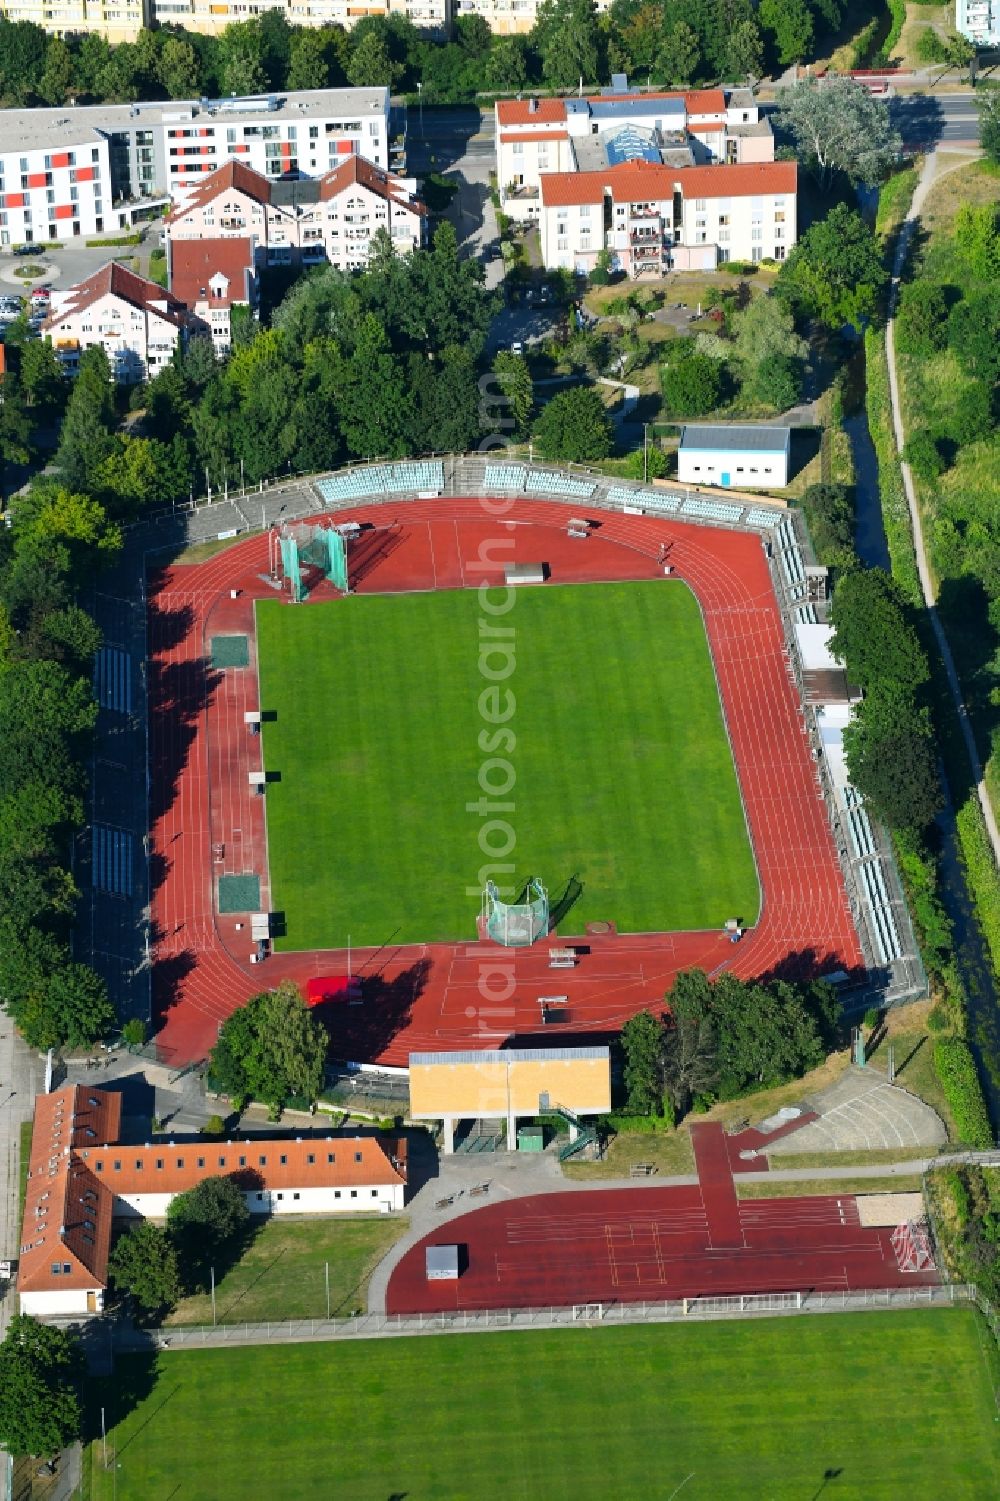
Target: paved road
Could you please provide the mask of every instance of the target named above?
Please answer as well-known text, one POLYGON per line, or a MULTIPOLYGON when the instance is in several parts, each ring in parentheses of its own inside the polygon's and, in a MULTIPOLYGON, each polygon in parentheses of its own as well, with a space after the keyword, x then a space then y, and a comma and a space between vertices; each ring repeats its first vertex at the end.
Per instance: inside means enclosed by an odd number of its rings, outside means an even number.
MULTIPOLYGON (((8 1016, 0 1012, 0 1259, 17 1259, 20 1242, 20 1228, 18 1216, 19 1152, 20 1127, 22 1122, 31 1118, 35 1094, 44 1087, 44 1064, 21 1040, 8 1016)), ((6 1296, 0 1297, 0 1339, 4 1335, 10 1315, 16 1311, 16 1296, 13 1285, 0 1286, 0 1293, 6 1292, 6 1296)))

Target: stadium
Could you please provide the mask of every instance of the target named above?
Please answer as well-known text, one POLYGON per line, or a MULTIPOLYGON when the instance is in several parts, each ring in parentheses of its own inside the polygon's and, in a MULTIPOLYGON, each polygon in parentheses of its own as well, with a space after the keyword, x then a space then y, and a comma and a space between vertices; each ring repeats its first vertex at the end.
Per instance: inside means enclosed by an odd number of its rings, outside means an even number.
POLYGON ((220 506, 219 550, 200 561, 148 565, 149 858, 152 1013, 158 1055, 174 1068, 205 1057, 223 1020, 252 993, 288 977, 324 1004, 335 1058, 404 1069, 412 1052, 607 1041, 634 1012, 660 1001, 680 969, 742 975, 833 975, 862 991, 908 984, 903 902, 888 889, 895 952, 851 871, 847 836, 832 815, 804 703, 791 623, 815 617, 805 547, 787 510, 755 500, 721 499, 483 458, 371 465, 291 485, 258 505, 255 495, 220 506))

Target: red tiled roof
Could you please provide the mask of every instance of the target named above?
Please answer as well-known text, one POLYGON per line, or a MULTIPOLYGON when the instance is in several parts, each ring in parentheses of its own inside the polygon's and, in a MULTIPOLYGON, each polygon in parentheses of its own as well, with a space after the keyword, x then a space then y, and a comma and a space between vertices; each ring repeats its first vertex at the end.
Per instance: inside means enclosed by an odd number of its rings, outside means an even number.
POLYGON ((536 100, 527 99, 496 101, 497 118, 501 126, 506 125, 542 123, 555 123, 565 120, 566 114, 564 100, 556 98, 540 98, 536 100))
POLYGON ((245 1139, 235 1143, 212 1142, 202 1139, 138 1147, 115 1145, 81 1153, 81 1159, 99 1183, 119 1197, 143 1194, 180 1194, 208 1177, 233 1176, 246 1189, 278 1190, 315 1187, 395 1186, 405 1182, 405 1142, 392 1141, 388 1149, 378 1137, 327 1137, 297 1140, 245 1139), (402 1171, 392 1164, 390 1150, 403 1167, 402 1171))
POLYGON ((170 240, 168 248, 171 292, 192 310, 201 302, 209 302, 212 307, 222 308, 249 301, 248 274, 254 274, 254 248, 252 239, 246 238, 216 238, 200 240, 170 240), (209 295, 209 283, 220 273, 228 283, 224 296, 209 295))
POLYGON ((111 261, 90 276, 69 289, 67 300, 49 317, 44 326, 47 330, 56 327, 67 318, 82 311, 106 295, 113 295, 135 307, 154 314, 180 327, 188 320, 186 310, 178 300, 156 283, 139 276, 116 261, 111 261))
POLYGON ((501 144, 508 144, 514 142, 538 142, 561 141, 569 139, 568 132, 561 130, 547 131, 514 132, 500 135, 501 144))
POLYGON ((794 162, 757 163, 675 168, 658 163, 635 161, 600 171, 579 173, 543 173, 540 178, 542 202, 548 206, 565 206, 602 202, 606 188, 616 202, 635 202, 666 199, 678 188, 685 199, 753 196, 759 194, 792 194, 796 192, 797 168, 794 162))
POLYGON ((165 222, 169 224, 183 218, 194 209, 205 207, 222 193, 236 190, 244 194, 263 206, 271 202, 271 184, 267 178, 235 158, 230 158, 214 171, 201 178, 196 186, 184 199, 183 206, 173 209, 165 222))
POLYGON ((425 216, 428 211, 423 202, 409 195, 401 180, 359 155, 353 154, 340 166, 325 174, 319 181, 319 196, 322 201, 328 201, 353 186, 359 186, 420 216, 425 216))
POLYGON ((697 91, 685 92, 684 97, 687 114, 701 116, 716 114, 725 114, 726 108, 725 95, 723 89, 706 89, 697 91))

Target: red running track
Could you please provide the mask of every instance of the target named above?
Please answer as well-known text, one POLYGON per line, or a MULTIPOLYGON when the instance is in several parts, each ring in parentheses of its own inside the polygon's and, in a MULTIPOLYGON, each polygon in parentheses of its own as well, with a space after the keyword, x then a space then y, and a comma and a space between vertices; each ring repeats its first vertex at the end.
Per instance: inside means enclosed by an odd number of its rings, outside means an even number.
POLYGON ((901 1273, 891 1243, 892 1228, 862 1228, 854 1195, 737 1201, 727 1166, 727 1143, 720 1126, 705 1125, 693 1128, 700 1186, 553 1193, 497 1203, 451 1220, 409 1250, 392 1273, 387 1290, 387 1312, 404 1313, 672 1299, 782 1291, 838 1291, 938 1283, 937 1272, 901 1273), (458 1281, 426 1281, 425 1248, 437 1244, 459 1244, 461 1273, 458 1281))
MULTIPOLYGON (((761 919, 737 947, 718 932, 587 936, 590 953, 558 982, 570 1001, 557 1034, 607 1035, 635 1012, 660 1002, 678 970, 695 966, 750 977, 773 972, 813 974, 863 965, 786 651, 780 618, 760 538, 667 520, 598 514, 586 543, 566 537, 566 517, 588 511, 577 503, 513 501, 499 521, 474 499, 441 499, 337 513, 374 526, 352 550, 352 587, 361 593, 498 584, 506 564, 546 558, 556 583, 656 577, 660 548, 666 544, 676 577, 691 586, 703 610, 762 887, 761 919), (488 542, 499 564, 478 563, 488 542)), ((269 908, 263 802, 249 794, 247 771, 259 767, 259 743, 244 730, 243 712, 258 707, 252 601, 272 594, 266 583, 267 539, 245 541, 204 563, 164 569, 150 580, 154 1004, 161 1055, 174 1065, 204 1057, 222 1021, 262 984, 344 971, 344 954, 276 955, 261 972, 250 966, 249 931, 216 911, 216 877, 253 870, 262 876, 261 908, 269 908), (208 659, 210 638, 229 632, 250 636, 250 669, 212 673, 208 659)), ((501 953, 493 944, 470 943, 356 952, 353 966, 365 979, 363 1006, 331 1008, 332 1047, 340 1058, 405 1066, 410 1051, 498 1046, 514 1036, 523 1042, 539 1031, 537 996, 553 989, 544 946, 501 955, 517 982, 514 998, 499 1004, 483 997, 483 980, 501 953)))

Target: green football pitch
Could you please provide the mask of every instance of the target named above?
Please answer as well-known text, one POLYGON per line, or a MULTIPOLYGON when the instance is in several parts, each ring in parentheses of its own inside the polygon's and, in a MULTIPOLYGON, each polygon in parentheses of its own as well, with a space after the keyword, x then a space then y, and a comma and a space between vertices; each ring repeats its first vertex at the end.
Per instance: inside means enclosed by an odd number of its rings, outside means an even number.
POLYGON ((285 933, 277 947, 292 950, 412 942, 474 939, 483 867, 511 862, 497 884, 517 887, 536 874, 547 887, 563 933, 582 933, 586 921, 609 920, 632 932, 715 928, 734 915, 752 923, 758 914, 759 888, 701 613, 687 586, 649 581, 524 590, 505 617, 483 617, 475 590, 359 597, 292 608, 270 600, 256 606, 261 707, 274 716, 262 726, 265 766, 278 777, 267 786, 267 817, 272 909, 284 913, 285 933), (515 634, 493 638, 514 651, 481 657, 481 624, 515 634), (568 891, 573 899, 567 914, 558 907, 568 891))
POLYGON ((91 1431, 99 1434, 102 1405, 108 1424, 108 1469, 99 1438, 88 1452, 92 1501, 241 1501, 252 1495, 284 1501, 382 1501, 397 1496, 413 1501, 666 1501, 683 1482, 683 1501, 981 1501, 1000 1494, 996 1410, 978 1316, 966 1309, 800 1317, 762 1322, 422 1337, 342 1344, 307 1344, 118 1357, 114 1381, 88 1383, 91 1431))

